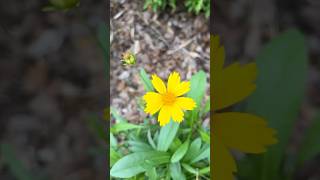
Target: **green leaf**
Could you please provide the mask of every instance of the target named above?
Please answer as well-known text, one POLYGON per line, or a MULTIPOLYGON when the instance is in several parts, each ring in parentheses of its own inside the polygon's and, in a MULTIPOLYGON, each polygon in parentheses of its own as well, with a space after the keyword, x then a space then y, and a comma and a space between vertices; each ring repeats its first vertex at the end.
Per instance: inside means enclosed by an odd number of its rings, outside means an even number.
POLYGON ((129 123, 125 122, 122 122, 112 125, 111 130, 112 133, 119 133, 120 131, 124 131, 140 128, 142 128, 142 126, 129 123))
POLYGON ((305 91, 307 64, 307 54, 304 36, 296 30, 290 30, 275 38, 265 46, 258 56, 256 61, 259 72, 256 90, 249 100, 248 105, 248 109, 249 111, 266 119, 271 127, 276 129, 279 143, 269 148, 267 152, 263 156, 257 163, 255 167, 263 170, 260 175, 260 180, 280 179, 279 170, 284 157, 289 138, 293 128, 293 125, 298 116, 299 110, 305 91))
POLYGON ((207 81, 206 80, 206 75, 204 71, 199 71, 199 72, 192 76, 191 81, 191 87, 189 93, 188 92, 187 96, 190 97, 195 100, 197 107, 197 109, 199 109, 201 108, 201 104, 203 97, 205 93, 207 81))
POLYGON ((209 174, 210 172, 210 166, 208 167, 206 167, 199 170, 199 174, 201 175, 205 174, 209 174))
POLYGON ((67 10, 78 6, 80 2, 80 0, 50 0, 50 3, 57 8, 63 10, 67 10))
POLYGON ((203 111, 201 113, 203 116, 207 114, 210 110, 210 99, 206 101, 205 106, 203 109, 203 111))
POLYGON ((189 146, 189 140, 186 141, 176 150, 171 159, 171 162, 174 163, 178 162, 179 161, 183 158, 187 151, 189 146))
POLYGON ((114 136, 113 133, 110 132, 110 143, 111 147, 112 147, 116 148, 117 146, 117 140, 114 136))
POLYGON ((100 47, 103 53, 104 64, 106 72, 105 70, 105 73, 106 79, 109 80, 109 76, 110 58, 110 52, 109 48, 110 46, 110 42, 109 29, 105 23, 101 23, 98 28, 97 39, 100 47))
POLYGON ((201 148, 200 152, 195 157, 195 158, 191 160, 191 163, 193 163, 197 162, 206 158, 210 159, 210 145, 206 144, 201 148))
POLYGON ((147 169, 146 174, 149 178, 149 180, 157 180, 158 175, 157 177, 157 175, 156 168, 152 168, 148 170, 147 169))
POLYGON ((196 5, 195 10, 197 15, 199 13, 203 6, 203 0, 199 0, 197 4, 196 5))
POLYGON ((180 163, 172 163, 174 164, 170 164, 169 168, 170 170, 170 174, 173 180, 185 180, 186 178, 182 171, 181 172, 181 168, 180 163))
POLYGON ((152 147, 151 147, 147 144, 143 142, 135 141, 128 141, 128 142, 130 146, 130 148, 129 149, 134 152, 138 152, 149 151, 153 150, 152 147))
POLYGON ((188 161, 187 162, 195 158, 198 153, 200 152, 201 144, 201 138, 198 138, 194 140, 191 144, 184 158, 184 161, 188 161))
POLYGON ((298 155, 299 161, 298 163, 301 165, 304 162, 314 157, 320 153, 320 114, 317 114, 316 117, 310 127, 307 131, 302 143, 301 148, 298 155))
POLYGON ((113 149, 115 148, 110 148, 110 166, 113 166, 115 163, 116 162, 121 158, 121 155, 117 152, 113 149))
POLYGON ((170 146, 174 139, 178 131, 179 127, 179 123, 177 123, 172 120, 170 120, 170 122, 168 124, 161 128, 158 140, 157 149, 160 151, 164 151, 166 152, 170 146))
POLYGON ((210 135, 206 132, 204 130, 200 129, 198 132, 199 132, 201 137, 203 141, 209 144, 210 144, 210 135))
POLYGON ((201 108, 202 104, 202 100, 205 93, 206 87, 206 75, 203 71, 199 71, 199 72, 192 76, 191 81, 191 87, 189 92, 187 95, 187 96, 192 98, 196 103, 196 107, 194 110, 190 111, 189 110, 186 114, 187 123, 191 126, 193 126, 193 123, 197 120, 199 119, 199 112, 201 108))
POLYGON ((153 86, 149 77, 143 68, 140 70, 140 77, 145 88, 145 89, 147 92, 154 91, 154 90, 153 86))
POLYGON ((199 173, 196 171, 198 170, 194 168, 188 164, 184 163, 182 163, 182 167, 188 171, 189 173, 197 175, 195 174, 199 173))
POLYGON ((13 149, 11 145, 7 144, 1 144, 1 154, 2 160, 4 164, 8 165, 10 171, 14 177, 18 180, 33 180, 35 179, 22 163, 21 161, 17 159, 13 149))
POLYGON ((127 155, 116 162, 110 171, 110 175, 114 177, 123 178, 129 178, 152 168, 156 166, 170 162, 170 156, 169 154, 165 152, 153 151, 150 151, 146 152, 139 152, 127 155))
POLYGON ((169 148, 169 149, 171 152, 175 152, 181 145, 182 143, 178 137, 176 137, 171 144, 169 148))
POLYGON ((174 11, 176 8, 176 0, 169 0, 169 4, 173 9, 174 11))
POLYGON ((156 146, 153 139, 151 135, 151 132, 149 128, 147 135, 148 141, 151 146, 155 149, 156 149, 156 146))

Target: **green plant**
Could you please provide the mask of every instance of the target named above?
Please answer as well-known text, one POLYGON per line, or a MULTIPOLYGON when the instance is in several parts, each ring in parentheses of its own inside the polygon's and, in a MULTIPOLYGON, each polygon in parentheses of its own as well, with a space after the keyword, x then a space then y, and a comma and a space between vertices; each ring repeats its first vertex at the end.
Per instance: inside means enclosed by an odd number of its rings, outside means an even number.
POLYGON ((210 14, 210 0, 186 0, 185 3, 186 6, 189 12, 193 12, 197 14, 198 14, 202 11, 206 13, 204 14, 208 17, 210 14))
POLYGON ((49 4, 42 9, 44 11, 67 11, 74 8, 79 6, 80 2, 80 0, 49 0, 49 4))
POLYGON ((13 146, 9 144, 0 144, 0 152, 1 158, 0 165, 3 166, 7 166, 14 178, 18 180, 44 180, 49 179, 46 174, 45 174, 42 172, 33 172, 29 170, 22 161, 18 158, 13 146))
MULTIPOLYGON (((148 179, 170 179, 179 180, 202 177, 204 179, 210 179, 210 136, 208 127, 202 127, 202 119, 208 112, 208 103, 203 103, 207 105, 202 106, 203 98, 206 91, 206 77, 205 72, 201 71, 191 77, 191 89, 187 96, 195 100, 199 106, 191 111, 186 112, 184 121, 180 124, 171 120, 170 123, 162 127, 157 124, 151 124, 153 116, 145 119, 143 123, 139 125, 131 124, 119 115, 115 109, 111 108, 111 113, 116 121, 115 125, 111 126, 110 140, 111 144, 110 149, 110 163, 112 167, 110 173, 112 178, 144 179, 148 176, 148 179), (123 141, 118 141, 117 137, 122 137, 123 141)), ((150 79, 142 68, 140 75, 141 79, 147 92, 152 86, 150 79)))
MULTIPOLYGON (((190 12, 194 13, 198 15, 200 12, 204 12, 206 17, 209 17, 210 15, 210 0, 185 0, 185 7, 186 7, 188 12, 190 12)), ((151 9, 156 12, 156 11, 165 9, 168 6, 174 10, 176 9, 176 0, 145 0, 144 7, 144 9, 150 8, 151 9)))
POLYGON ((296 153, 288 152, 287 150, 294 125, 299 116, 299 111, 302 104, 305 93, 305 86, 307 74, 307 49, 305 43, 305 39, 303 34, 296 30, 290 30, 273 39, 263 48, 256 61, 259 71, 259 77, 257 80, 257 88, 247 103, 247 110, 266 118, 271 127, 276 129, 279 143, 271 147, 264 155, 259 157, 254 155, 246 156, 239 161, 239 173, 238 178, 241 180, 270 180, 288 180, 295 179, 294 175, 306 162, 316 157, 320 152, 319 140, 320 132, 320 118, 319 113, 314 119, 313 123, 307 131, 303 139, 300 147, 296 153))

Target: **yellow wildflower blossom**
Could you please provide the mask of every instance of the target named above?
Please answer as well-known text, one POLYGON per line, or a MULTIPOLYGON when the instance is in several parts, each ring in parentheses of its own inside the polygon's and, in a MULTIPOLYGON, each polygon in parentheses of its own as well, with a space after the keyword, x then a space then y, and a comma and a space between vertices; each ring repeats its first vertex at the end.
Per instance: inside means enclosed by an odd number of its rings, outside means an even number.
POLYGON ((219 111, 244 99, 254 91, 256 87, 254 83, 256 76, 256 66, 253 62, 242 66, 238 63, 231 64, 230 66, 224 67, 224 63, 225 55, 224 48, 219 45, 219 38, 215 36, 211 36, 211 56, 213 59, 212 63, 213 75, 212 84, 213 90, 212 94, 213 110, 213 134, 210 142, 213 144, 212 155, 212 171, 214 180, 232 180, 234 179, 233 175, 237 170, 236 164, 230 152, 230 149, 234 149, 246 153, 262 153, 266 151, 266 146, 276 143, 278 141, 274 138, 275 130, 268 128, 266 122, 260 117, 246 113, 234 112, 223 112, 219 111))
POLYGON ((163 126, 170 122, 170 117, 176 122, 181 122, 184 118, 184 114, 183 110, 191 110, 195 108, 196 104, 192 98, 186 97, 179 97, 190 91, 190 82, 186 81, 180 82, 180 75, 176 72, 174 72, 169 75, 167 87, 160 77, 154 74, 151 81, 153 86, 157 92, 148 92, 142 97, 146 102, 145 112, 151 115, 156 114, 159 110, 158 121, 162 127, 163 126))
POLYGON ((128 51, 129 52, 126 52, 122 54, 122 58, 121 60, 124 66, 125 65, 135 65, 136 63, 136 58, 134 54, 132 52, 128 51))

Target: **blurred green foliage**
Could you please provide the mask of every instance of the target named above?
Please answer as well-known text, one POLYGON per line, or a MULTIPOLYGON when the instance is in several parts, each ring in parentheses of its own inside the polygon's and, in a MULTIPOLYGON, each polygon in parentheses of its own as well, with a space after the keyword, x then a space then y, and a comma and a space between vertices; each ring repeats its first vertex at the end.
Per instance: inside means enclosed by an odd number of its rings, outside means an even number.
MULTIPOLYGON (((210 16, 210 0, 184 0, 184 4, 188 12, 191 12, 196 14, 197 15, 201 12, 203 12, 207 18, 208 17, 210 16)), ((176 8, 176 4, 177 4, 176 0, 145 0, 144 5, 144 9, 148 9, 149 8, 156 12, 159 10, 163 10, 168 7, 172 8, 174 11, 176 8)))
POLYGON ((289 140, 292 135, 294 126, 299 115, 300 110, 305 94, 305 88, 307 76, 307 63, 308 65, 307 50, 304 35, 296 30, 290 30, 272 39, 262 50, 257 57, 256 61, 258 69, 257 89, 249 99, 247 103, 247 110, 252 113, 259 115, 267 120, 269 125, 276 130, 279 143, 271 147, 266 153, 261 156, 253 155, 249 155, 239 160, 239 169, 238 178, 241 180, 289 180, 294 179, 294 175, 305 162, 313 158, 320 153, 319 139, 320 135, 320 120, 319 116, 315 117, 313 124, 304 137, 302 143, 297 153, 288 153, 287 149, 289 145, 289 140))
POLYGON ((80 2, 80 0, 50 0, 48 5, 43 8, 42 10, 45 11, 67 11, 76 7, 79 6, 80 2))
POLYGON ((2 166, 7 166, 9 169, 14 178, 18 180, 45 180, 49 178, 44 174, 38 173, 40 172, 35 173, 28 169, 24 164, 17 156, 12 145, 8 144, 1 144, 1 151, 0 155, 1 159, 0 164, 2 166))

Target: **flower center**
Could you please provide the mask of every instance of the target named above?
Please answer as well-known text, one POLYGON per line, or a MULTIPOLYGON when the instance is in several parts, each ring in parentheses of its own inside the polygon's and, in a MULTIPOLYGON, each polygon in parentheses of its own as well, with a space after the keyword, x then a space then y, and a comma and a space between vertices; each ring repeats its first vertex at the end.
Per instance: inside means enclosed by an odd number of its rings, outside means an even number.
POLYGON ((165 105, 171 105, 175 102, 176 98, 176 96, 172 93, 168 92, 162 95, 162 99, 165 105))

